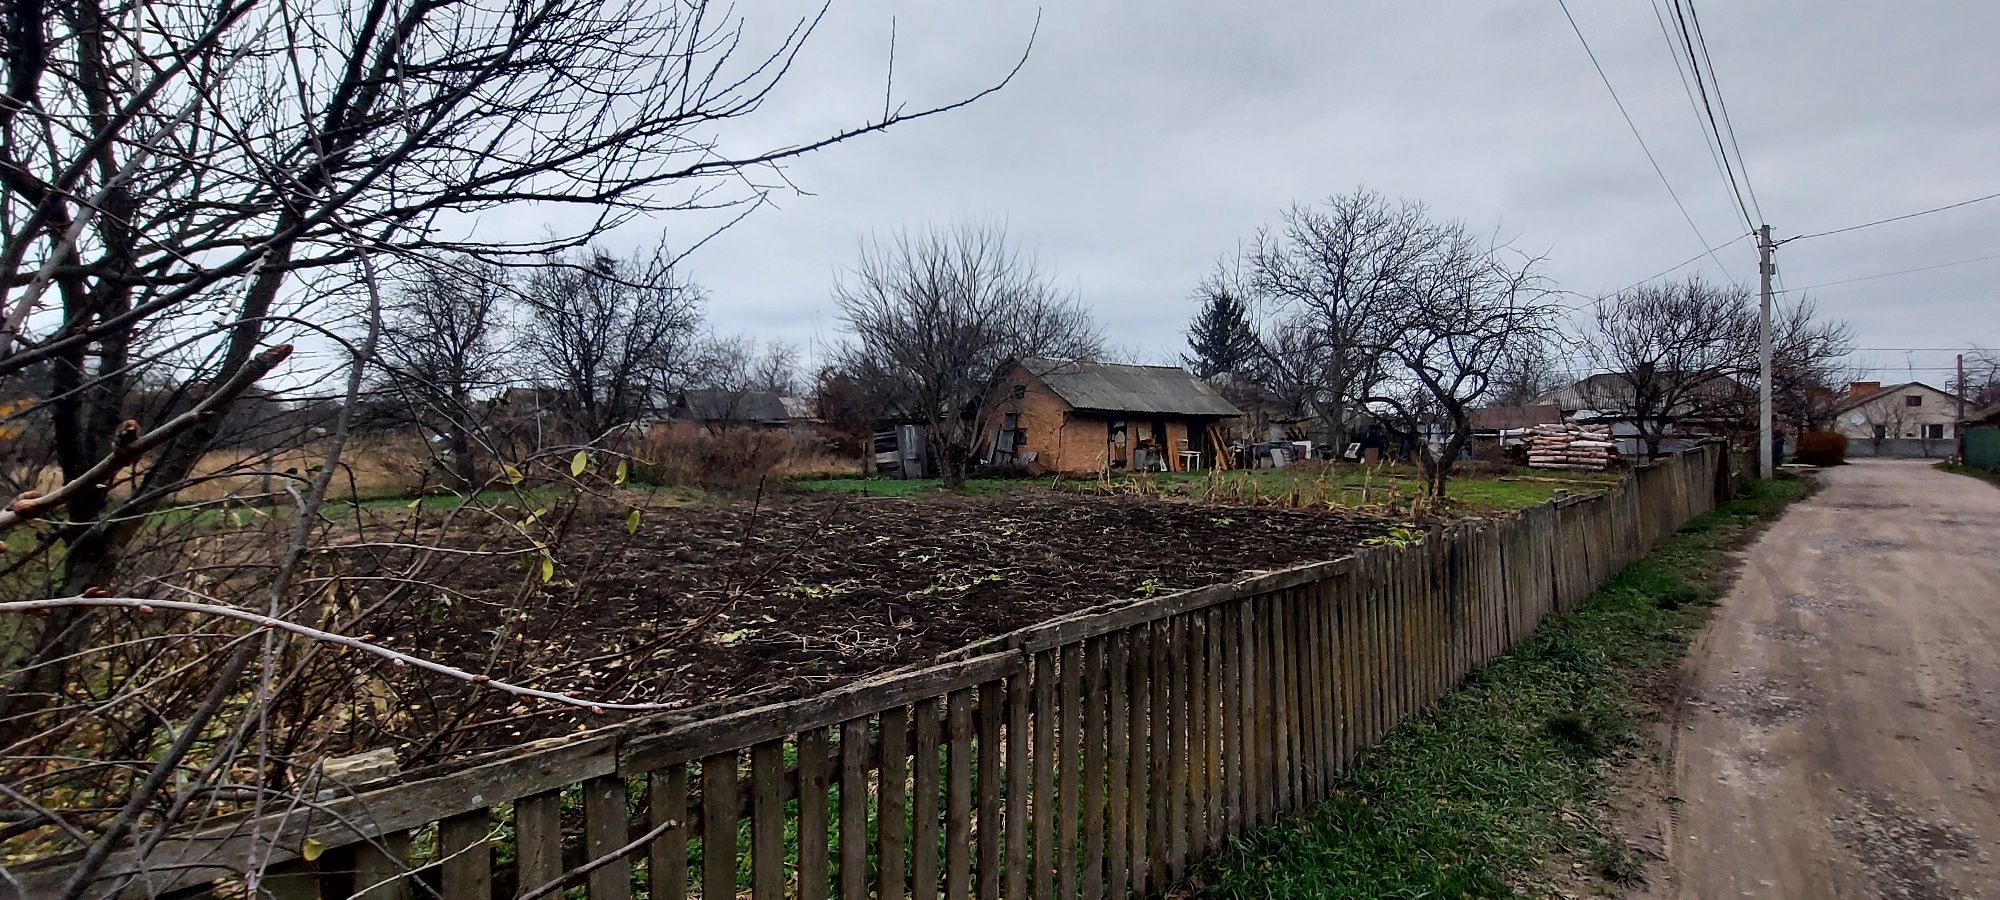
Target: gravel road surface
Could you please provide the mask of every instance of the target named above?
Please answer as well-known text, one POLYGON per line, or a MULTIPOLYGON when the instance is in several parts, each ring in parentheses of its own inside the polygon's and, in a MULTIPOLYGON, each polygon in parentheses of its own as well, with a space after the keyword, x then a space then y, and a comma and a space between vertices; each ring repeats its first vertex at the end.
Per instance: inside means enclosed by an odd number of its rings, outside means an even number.
POLYGON ((1661 897, 1888 898, 2000 897, 2000 596, 2000 488, 1916 461, 1866 460, 1820 473, 1819 493, 1795 507, 1747 550, 1742 576, 1688 660, 1672 743, 1673 784, 1661 828, 1666 857, 1644 894, 1661 897))

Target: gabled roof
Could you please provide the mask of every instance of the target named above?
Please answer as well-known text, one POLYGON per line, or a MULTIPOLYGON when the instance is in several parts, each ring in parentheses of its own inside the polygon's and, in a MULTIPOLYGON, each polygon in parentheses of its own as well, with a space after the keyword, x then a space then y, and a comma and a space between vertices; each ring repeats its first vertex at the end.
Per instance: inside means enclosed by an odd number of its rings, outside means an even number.
POLYGON ((790 420, 784 402, 777 394, 769 392, 702 389, 685 391, 675 412, 697 421, 708 422, 753 422, 771 424, 783 424, 790 420))
POLYGON ((1859 398, 1849 399, 1838 405, 1833 412, 1837 414, 1864 405, 1872 401, 1890 396, 1906 389, 1914 387, 1922 389, 1956 402, 1959 398, 1951 393, 1919 381, 1912 381, 1883 387, 1859 398))
POLYGON ((1493 431, 1526 428, 1538 425, 1552 425, 1561 424, 1561 411, 1556 405, 1528 405, 1524 406, 1500 406, 1468 410, 1468 423, 1474 431, 1493 431))
POLYGON ((1968 414, 1964 421, 1970 423, 1993 423, 2000 424, 2000 401, 1968 414))
POLYGON ((779 398, 789 418, 795 420, 804 420, 819 421, 818 406, 811 397, 786 397, 779 398))
POLYGON ((1060 398, 1079 410, 1229 417, 1242 415, 1240 410, 1223 397, 1213 386, 1178 367, 1128 365, 1066 361, 1041 358, 1024 358, 1020 364, 1047 385, 1060 398))

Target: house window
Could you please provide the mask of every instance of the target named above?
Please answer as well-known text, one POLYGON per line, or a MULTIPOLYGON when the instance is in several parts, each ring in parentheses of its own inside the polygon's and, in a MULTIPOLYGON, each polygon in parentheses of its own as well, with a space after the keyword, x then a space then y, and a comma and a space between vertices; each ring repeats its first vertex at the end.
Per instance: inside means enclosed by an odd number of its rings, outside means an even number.
POLYGON ((1011 386, 1009 396, 1012 400, 1021 400, 1025 398, 1025 384, 1016 384, 1011 386))
POLYGON ((1906 395, 1905 402, 1906 407, 1920 407, 1922 404, 1923 397, 1920 395, 1906 395))
POLYGON ((1926 424, 1923 429, 1923 435, 1926 440, 1942 440, 1944 437, 1944 424, 1926 424))
POLYGON ((1873 439, 1878 443, 1886 439, 1887 435, 1886 425, 1878 424, 1873 426, 1873 439))

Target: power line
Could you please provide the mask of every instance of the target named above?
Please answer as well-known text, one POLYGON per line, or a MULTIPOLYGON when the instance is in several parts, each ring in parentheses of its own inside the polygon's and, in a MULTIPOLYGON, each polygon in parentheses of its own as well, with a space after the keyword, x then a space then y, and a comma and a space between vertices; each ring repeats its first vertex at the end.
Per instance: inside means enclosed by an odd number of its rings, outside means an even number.
POLYGON ((1847 278, 1810 285, 1795 290, 1800 291, 1853 283, 1940 269, 2000 259, 2000 253, 1983 256, 1905 269, 1847 278))
POLYGON ((1702 112, 1696 100, 1694 91, 1688 80, 1688 64, 1660 6, 1660 0, 1654 0, 1651 4, 1656 20, 1683 91, 1684 96, 1701 136, 1700 141, 1710 157, 1719 180, 1723 181, 1726 189, 1727 174, 1715 143, 1710 141, 1702 112))
POLYGON ((1630 285, 1616 293, 1623 293, 1634 288, 1672 273, 1693 263, 1705 256, 1712 256, 1716 251, 1733 245, 1747 238, 1749 234, 1742 234, 1716 245, 1707 248, 1686 260, 1630 285))
POLYGON ((1758 223, 1765 220, 1748 171, 1747 163, 1742 152, 1725 99, 1693 0, 1684 0, 1694 26, 1696 38, 1707 67, 1709 81, 1714 87, 1717 105, 1721 113, 1723 126, 1727 131, 1729 143, 1736 156, 1736 167, 1741 173, 1744 188, 1749 195, 1751 208, 1756 212, 1758 223))
POLYGON ((1569 313, 1577 312, 1589 307, 1600 306, 1635 288, 1679 270, 1718 250, 1728 247, 1745 239, 1749 235, 1738 235, 1730 240, 1714 245, 1679 263, 1609 294, 1597 296, 1586 295, 1578 292, 1562 290, 1556 292, 1573 295, 1579 298, 1579 302, 1562 306, 1563 311, 1569 313))
POLYGON ((1937 213, 1993 199, 2000 198, 2000 192, 1986 195, 1946 205, 1850 226, 1814 233, 1798 235, 1779 242, 1780 244, 1792 241, 1829 236, 1937 213))
MULTIPOLYGON (((1609 80, 1609 78, 1567 6, 1566 0, 1557 0, 1558 4, 1586 52, 1589 59, 1600 78, 1659 179, 1702 246, 1706 248, 1709 244, 1671 184, 1650 148, 1644 140, 1629 112, 1609 80)), ((1714 254, 1712 250, 1704 251, 1727 276, 1728 270, 1714 254)))
MULTIPOLYGON (((1710 99, 1709 83, 1713 80, 1713 72, 1703 73, 1703 56, 1696 51, 1687 9, 1680 0, 1668 0, 1680 37, 1680 41, 1694 76, 1694 83, 1706 121, 1705 141, 1711 136, 1721 156, 1727 186, 1746 227, 1754 231, 1757 224, 1752 218, 1731 162, 1714 106, 1710 99)), ((1716 92, 1719 97, 1719 85, 1716 92)))

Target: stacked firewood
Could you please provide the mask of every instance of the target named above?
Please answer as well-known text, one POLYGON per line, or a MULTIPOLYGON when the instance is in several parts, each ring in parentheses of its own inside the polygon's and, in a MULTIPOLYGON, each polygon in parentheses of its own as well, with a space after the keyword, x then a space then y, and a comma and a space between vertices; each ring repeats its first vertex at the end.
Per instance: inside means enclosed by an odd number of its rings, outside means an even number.
POLYGON ((1618 462, 1618 450, 1607 426, 1545 425, 1531 428, 1528 433, 1528 463, 1531 468, 1597 471, 1607 470, 1618 462))

